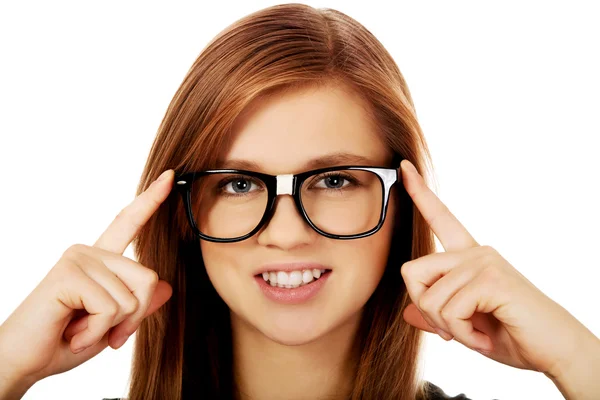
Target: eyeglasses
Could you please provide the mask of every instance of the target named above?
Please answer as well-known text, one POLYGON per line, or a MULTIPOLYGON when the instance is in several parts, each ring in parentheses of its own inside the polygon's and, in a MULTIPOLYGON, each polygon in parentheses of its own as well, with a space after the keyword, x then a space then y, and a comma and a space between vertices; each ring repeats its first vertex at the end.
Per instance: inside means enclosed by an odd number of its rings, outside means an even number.
POLYGON ((398 169, 401 159, 396 157, 393 168, 347 165, 316 169, 296 174, 271 175, 248 170, 230 169, 214 169, 180 174, 175 177, 175 189, 181 193, 190 226, 196 235, 204 240, 216 242, 235 242, 249 238, 257 232, 269 221, 273 214, 276 197, 280 195, 291 195, 301 216, 314 230, 325 237, 337 239, 352 239, 366 237, 378 231, 384 223, 391 188, 398 180, 398 169))

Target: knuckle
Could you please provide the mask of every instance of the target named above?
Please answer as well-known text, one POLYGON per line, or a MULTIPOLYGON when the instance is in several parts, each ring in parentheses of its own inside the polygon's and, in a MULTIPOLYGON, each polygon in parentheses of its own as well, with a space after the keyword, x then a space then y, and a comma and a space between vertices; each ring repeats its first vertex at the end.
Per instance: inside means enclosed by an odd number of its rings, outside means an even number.
POLYGON ((423 294, 419 300, 419 308, 424 311, 427 312, 431 312, 435 310, 435 302, 432 296, 427 296, 427 294, 423 294))
POLYGON ((479 261, 482 266, 487 267, 494 264, 498 257, 499 253, 493 248, 491 246, 485 245, 480 250, 479 261))
POLYGON ((53 268, 52 274, 56 274, 61 281, 71 276, 76 276, 80 269, 80 265, 82 264, 83 260, 83 255, 73 253, 73 254, 65 254, 53 268))
POLYGON ((499 269, 492 265, 488 265, 482 272, 483 276, 486 280, 496 281, 500 279, 501 275, 501 271, 499 269))
POLYGON ((72 245, 67 248, 63 254, 64 257, 71 260, 77 260, 81 259, 81 255, 87 250, 88 246, 81 244, 77 243, 72 245))
POLYGON ((482 245, 481 248, 484 253, 484 254, 493 255, 497 255, 498 253, 496 250, 496 249, 489 245, 482 245))
POLYGON ((151 269, 147 269, 145 275, 144 273, 145 279, 145 281, 147 285, 153 288, 158 284, 159 278, 157 272, 151 269))
POLYGON ((123 313, 128 316, 131 315, 136 312, 139 306, 139 302, 137 298, 136 297, 132 295, 133 296, 129 296, 122 306, 123 313))
POLYGON ((105 309, 104 311, 107 316, 107 317, 115 319, 119 313, 120 308, 118 304, 115 300, 108 302, 104 305, 105 309))
POLYGON ((79 268, 77 264, 74 259, 68 256, 63 256, 61 260, 52 268, 51 273, 58 276, 60 280, 61 280, 75 272, 75 269, 79 268))
POLYGON ((62 303, 68 306, 73 305, 79 304, 81 302, 78 295, 71 290, 64 286, 56 285, 57 289, 56 294, 56 298, 62 303))
POLYGON ((404 263, 403 263, 401 267, 401 275, 406 278, 406 277, 410 275, 414 264, 412 261, 408 261, 404 263))
POLYGON ((450 323, 453 318, 455 314, 453 310, 447 307, 443 309, 442 309, 440 313, 441 316, 444 321, 450 323))

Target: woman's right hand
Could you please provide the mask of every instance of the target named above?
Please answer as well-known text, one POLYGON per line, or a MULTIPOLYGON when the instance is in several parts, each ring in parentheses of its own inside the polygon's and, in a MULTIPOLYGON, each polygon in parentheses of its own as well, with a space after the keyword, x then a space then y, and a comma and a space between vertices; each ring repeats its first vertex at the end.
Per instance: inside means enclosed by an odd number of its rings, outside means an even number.
POLYGON ((122 255, 141 228, 167 197, 172 187, 173 171, 168 169, 163 175, 163 180, 154 182, 130 204, 122 210, 93 246, 76 244, 68 248, 57 263, 0 327, 0 384, 18 385, 28 381, 27 387, 48 376, 70 370, 95 356, 108 346, 117 349, 136 331, 142 320, 162 306, 172 296, 172 288, 167 282, 160 280, 154 271, 122 255))

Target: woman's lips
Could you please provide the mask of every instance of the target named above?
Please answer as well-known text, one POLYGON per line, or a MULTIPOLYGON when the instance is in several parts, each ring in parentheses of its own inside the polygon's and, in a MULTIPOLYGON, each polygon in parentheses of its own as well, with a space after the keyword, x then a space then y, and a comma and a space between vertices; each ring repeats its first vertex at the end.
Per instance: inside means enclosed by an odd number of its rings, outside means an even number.
POLYGON ((266 297, 273 301, 284 304, 299 304, 307 301, 317 295, 317 294, 323 287, 331 274, 331 270, 326 270, 319 278, 305 285, 294 288, 281 288, 276 286, 272 286, 262 277, 262 273, 254 277, 260 289, 266 297))

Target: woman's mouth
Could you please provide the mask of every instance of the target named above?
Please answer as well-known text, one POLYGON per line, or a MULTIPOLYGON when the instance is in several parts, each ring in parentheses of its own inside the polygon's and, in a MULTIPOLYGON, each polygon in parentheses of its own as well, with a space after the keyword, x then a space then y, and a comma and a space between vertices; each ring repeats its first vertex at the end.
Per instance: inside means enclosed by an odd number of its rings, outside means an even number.
POLYGON ((269 299, 276 302, 284 304, 298 304, 306 302, 317 295, 325 285, 332 273, 330 269, 303 269, 305 270, 283 271, 276 271, 264 272, 254 276, 255 281, 263 294, 269 299))
POLYGON ((291 289, 307 285, 321 278, 320 277, 331 270, 326 269, 306 269, 302 270, 296 270, 287 272, 283 271, 275 271, 263 272, 262 275, 263 280, 272 286, 275 287, 291 289))

